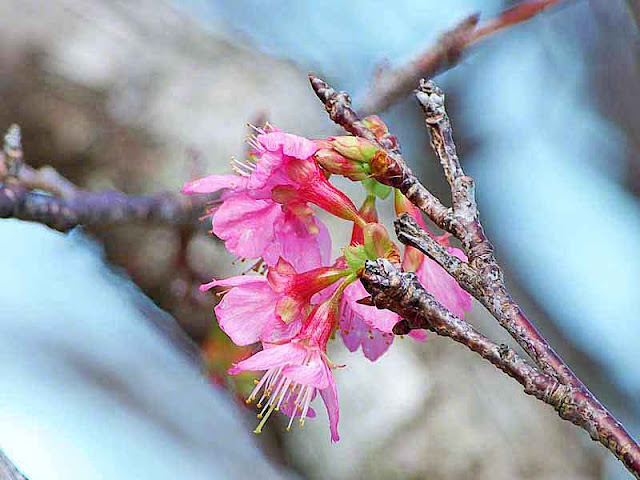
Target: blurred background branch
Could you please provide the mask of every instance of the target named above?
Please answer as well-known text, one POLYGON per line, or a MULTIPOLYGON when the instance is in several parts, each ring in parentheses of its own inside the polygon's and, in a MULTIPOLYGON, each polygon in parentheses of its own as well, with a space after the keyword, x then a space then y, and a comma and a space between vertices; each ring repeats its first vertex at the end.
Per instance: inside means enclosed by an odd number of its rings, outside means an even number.
POLYGON ((431 78, 456 65, 462 60, 463 55, 467 49, 497 32, 528 20, 540 13, 545 9, 561 2, 563 0, 530 0, 521 2, 494 18, 479 24, 480 14, 478 13, 469 16, 452 28, 441 35, 435 45, 431 47, 403 66, 398 68, 380 67, 376 70, 370 90, 364 95, 359 111, 363 117, 386 110, 396 102, 409 94, 417 85, 420 78, 431 78))
POLYGON ((630 9, 636 24, 636 25, 640 27, 640 1, 638 0, 627 0, 627 4, 629 9, 630 9))
POLYGON ((188 227, 199 230, 204 230, 206 224, 200 221, 209 198, 194 198, 182 196, 177 193, 164 193, 145 196, 128 195, 121 192, 111 191, 96 193, 81 190, 48 165, 37 170, 24 163, 20 129, 15 123, 9 129, 5 137, 3 152, 0 153, 0 183, 0 218, 13 218, 41 223, 60 231, 66 231, 79 225, 88 226, 105 226, 122 223, 146 222, 177 227, 188 227))
POLYGON ((0 480, 28 480, 20 472, 11 461, 4 453, 0 448, 0 480))

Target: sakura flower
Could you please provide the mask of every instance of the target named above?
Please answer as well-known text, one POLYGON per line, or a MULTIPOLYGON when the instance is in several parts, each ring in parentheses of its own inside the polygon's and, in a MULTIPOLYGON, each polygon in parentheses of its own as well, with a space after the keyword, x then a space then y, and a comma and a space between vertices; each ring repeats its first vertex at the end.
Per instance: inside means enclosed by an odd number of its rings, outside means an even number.
POLYGON ((339 323, 340 332, 343 342, 350 352, 355 352, 360 346, 365 357, 371 361, 375 361, 386 352, 393 342, 394 336, 388 329, 384 331, 369 324, 363 317, 361 310, 367 315, 374 314, 380 317, 376 323, 383 324, 392 324, 391 329, 399 319, 396 314, 387 310, 379 310, 375 312, 371 308, 355 303, 361 299, 369 296, 359 280, 347 287, 342 298, 339 323))
POLYGON ((293 337, 301 328, 300 322, 293 322, 286 324, 275 314, 276 305, 281 296, 270 287, 266 278, 262 276, 252 275, 232 277, 224 280, 215 280, 201 287, 201 291, 215 287, 228 287, 229 289, 225 294, 214 310, 220 327, 231 339, 236 345, 243 346, 252 344, 261 340, 268 341, 276 341, 293 337))
POLYGON ((269 269, 266 277, 257 275, 237 276, 222 280, 215 280, 202 286, 200 290, 207 290, 214 287, 224 287, 228 289, 214 310, 221 329, 239 346, 248 345, 259 341, 270 342, 284 341, 293 337, 299 332, 302 325, 302 317, 313 296, 330 286, 348 273, 345 269, 323 267, 298 274, 290 263, 280 259, 276 266, 269 269))
POLYGON ((337 390, 331 371, 335 366, 328 359, 326 353, 327 342, 335 327, 339 292, 330 299, 315 307, 309 316, 299 334, 288 342, 280 345, 266 344, 264 349, 251 357, 234 365, 228 372, 233 375, 246 371, 266 371, 248 398, 247 404, 258 398, 257 405, 261 410, 257 417, 261 420, 253 432, 260 433, 272 412, 281 410, 291 417, 287 429, 291 428, 294 418, 299 418, 300 427, 304 425, 306 418, 316 415, 310 405, 318 392, 322 398, 328 414, 332 442, 337 442, 339 438, 338 430, 339 412, 337 390))
MULTIPOLYGON (((361 347, 366 358, 372 361, 377 361, 389 348, 394 340, 395 336, 392 332, 393 326, 402 319, 395 313, 385 309, 380 310, 373 306, 363 305, 357 301, 370 296, 359 280, 346 287, 341 304, 339 324, 341 336, 346 347, 352 352, 361 347)), ((421 330, 413 330, 408 335, 418 341, 426 341, 426 333, 421 330)))
POLYGON ((281 257, 291 262, 297 269, 305 270, 329 263, 330 239, 326 228, 315 216, 308 203, 314 204, 341 218, 362 223, 357 211, 347 196, 330 184, 312 157, 318 148, 314 142, 301 137, 271 129, 267 132, 263 131, 250 142, 254 150, 249 160, 245 163, 233 160, 234 175, 212 175, 186 184, 182 191, 187 194, 196 194, 222 192, 221 205, 210 212, 213 233, 225 241, 226 248, 240 258, 263 258, 268 266, 272 266, 281 257))

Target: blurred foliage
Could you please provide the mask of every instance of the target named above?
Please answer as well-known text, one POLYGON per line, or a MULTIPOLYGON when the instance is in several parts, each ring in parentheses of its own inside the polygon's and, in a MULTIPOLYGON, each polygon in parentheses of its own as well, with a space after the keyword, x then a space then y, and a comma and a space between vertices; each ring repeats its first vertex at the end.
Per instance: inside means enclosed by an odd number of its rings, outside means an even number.
POLYGON ((220 328, 216 322, 212 322, 211 328, 202 344, 201 350, 207 366, 210 379, 217 385, 228 390, 237 397, 240 402, 245 406, 245 399, 249 396, 255 385, 256 375, 250 372, 244 372, 235 376, 226 374, 231 365, 247 358, 256 352, 254 347, 237 347, 220 328))

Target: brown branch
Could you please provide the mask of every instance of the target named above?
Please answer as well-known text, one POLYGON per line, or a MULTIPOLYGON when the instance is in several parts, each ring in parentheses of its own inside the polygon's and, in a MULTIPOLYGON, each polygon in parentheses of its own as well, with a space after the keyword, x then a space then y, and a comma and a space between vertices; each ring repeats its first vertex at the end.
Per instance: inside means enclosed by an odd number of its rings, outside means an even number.
MULTIPOLYGON (((458 229, 454 234, 460 241, 469 259, 468 268, 455 270, 434 258, 456 278, 460 278, 462 287, 482 303, 498 321, 525 350, 543 372, 555 377, 564 385, 570 386, 580 400, 580 407, 598 419, 596 426, 579 424, 623 461, 632 473, 640 477, 640 448, 626 431, 592 394, 537 330, 508 292, 502 271, 495 258, 493 246, 486 236, 479 218, 479 212, 475 198, 474 180, 464 173, 457 155, 450 121, 444 105, 444 93, 431 81, 421 80, 416 96, 425 114, 425 122, 429 131, 433 149, 439 159, 451 188, 453 216, 458 229), (466 280, 470 276, 474 282, 466 280)), ((413 242, 408 236, 403 237, 413 246, 427 253, 430 248, 424 249, 427 235, 415 224, 412 229, 413 237, 423 241, 413 242)), ((396 225, 401 232, 407 223, 405 217, 405 222, 399 221, 396 225)))
POLYGON ((374 77, 371 88, 364 98, 360 111, 364 116, 383 111, 392 105, 399 99, 408 95, 422 77, 430 78, 457 65, 462 59, 468 49, 482 40, 499 31, 530 19, 552 5, 557 4, 561 0, 530 0, 521 3, 507 10, 498 16, 479 25, 479 13, 468 16, 457 25, 440 36, 436 43, 407 64, 396 69, 383 69, 378 71, 374 77))
POLYGON ((391 263, 384 259, 366 262, 364 275, 362 279, 364 287, 371 293, 373 303, 377 308, 392 310, 404 319, 393 328, 395 334, 405 334, 414 329, 427 329, 462 344, 519 382, 526 393, 552 406, 562 419, 572 422, 589 433, 592 439, 598 441, 615 454, 636 477, 640 477, 640 457, 635 443, 621 424, 597 402, 593 402, 590 394, 581 388, 565 384, 531 366, 506 345, 497 345, 437 302, 422 286, 414 273, 399 272, 391 263))
POLYGON ((461 260, 450 252, 435 239, 424 231, 414 219, 410 215, 405 213, 398 217, 394 223, 397 237, 402 243, 415 247, 442 266, 467 292, 471 290, 475 291, 482 288, 482 280, 474 269, 466 262, 461 260))
POLYGON ((28 480, 16 467, 11 461, 4 453, 0 448, 0 480, 28 480))
POLYGON ((143 222, 198 229, 206 228, 199 218, 204 212, 207 202, 212 199, 205 197, 188 197, 171 193, 162 193, 151 195, 130 195, 116 191, 108 191, 96 193, 80 189, 49 166, 37 170, 24 163, 19 127, 12 125, 5 136, 4 148, 0 153, 0 218, 13 218, 45 224, 51 228, 61 231, 66 231, 78 225, 91 226, 143 222))
POLYGON ((518 306, 511 298, 506 289, 502 271, 495 258, 493 246, 486 237, 479 219, 479 213, 475 199, 474 183, 472 178, 465 175, 457 155, 450 121, 444 106, 444 93, 431 81, 421 81, 416 96, 424 111, 433 149, 439 159, 451 188, 453 208, 453 216, 459 228, 454 234, 460 241, 469 259, 469 265, 476 273, 477 287, 467 290, 486 306, 498 321, 528 353, 540 368, 547 373, 555 376, 563 383, 578 386, 582 385, 576 377, 535 328, 526 318, 518 306))
POLYGON ((114 191, 96 193, 80 191, 71 199, 66 200, 50 195, 27 190, 19 186, 6 186, 0 186, 0 218, 12 218, 44 224, 53 229, 64 232, 78 225, 89 226, 99 226, 139 222, 176 226, 188 226, 198 229, 206 228, 199 218, 205 208, 206 201, 195 197, 185 197, 169 193, 164 193, 146 196, 136 196, 114 191))
MULTIPOLYGON (((399 222, 399 238, 420 249, 436 261, 458 280, 462 287, 483 303, 496 319, 517 341, 540 369, 540 373, 554 379, 572 392, 571 402, 560 407, 561 416, 584 428, 594 440, 598 440, 620 459, 635 476, 640 478, 640 448, 627 432, 588 390, 525 316, 520 308, 511 297, 504 282, 502 271, 495 259, 493 247, 484 234, 476 202, 473 179, 464 174, 457 155, 449 119, 444 106, 444 94, 433 83, 422 81, 416 95, 426 114, 426 123, 431 135, 432 145, 439 159, 451 188, 452 208, 447 208, 417 180, 398 152, 398 147, 382 156, 383 168, 372 162, 372 168, 378 181, 398 189, 437 225, 459 239, 469 259, 468 263, 457 261, 420 233, 420 229, 403 230, 402 218, 399 222)), ((354 135, 361 136, 385 148, 363 124, 350 106, 349 96, 345 93, 338 93, 319 78, 310 76, 314 90, 323 103, 332 120, 354 135)), ((399 313, 401 296, 392 294, 388 297, 395 300, 386 307, 399 313)), ((389 288, 401 288, 396 281, 389 288)), ((454 325, 443 324, 448 328, 454 325)))
POLYGON ((394 326, 393 333, 404 335, 415 329, 428 329, 439 335, 448 337, 470 349, 519 382, 525 387, 525 392, 553 405, 560 405, 558 399, 550 400, 561 392, 560 399, 570 391, 552 377, 541 372, 521 358, 509 346, 496 344, 476 330, 467 322, 454 315, 437 301, 420 283, 415 273, 401 272, 386 259, 379 259, 375 261, 367 261, 362 281, 366 289, 371 293, 373 305, 381 309, 389 309, 404 318, 394 326))

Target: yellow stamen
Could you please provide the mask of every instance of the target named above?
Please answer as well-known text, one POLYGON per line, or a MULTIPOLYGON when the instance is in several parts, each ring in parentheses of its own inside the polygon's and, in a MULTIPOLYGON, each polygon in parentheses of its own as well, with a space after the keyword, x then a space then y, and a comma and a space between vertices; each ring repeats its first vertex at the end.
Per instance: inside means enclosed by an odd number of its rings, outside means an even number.
POLYGON ((258 434, 262 433, 262 429, 264 425, 273 411, 275 407, 272 405, 269 409, 256 428, 253 432, 253 433, 258 434))

